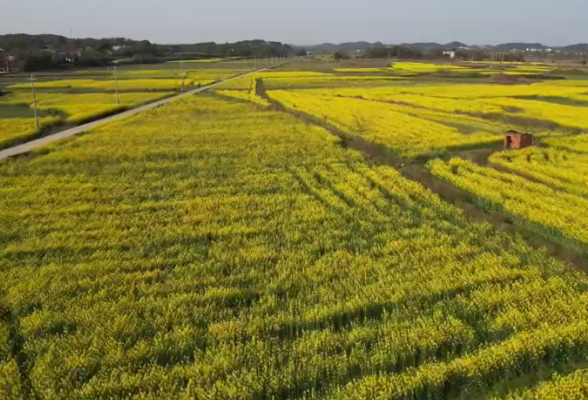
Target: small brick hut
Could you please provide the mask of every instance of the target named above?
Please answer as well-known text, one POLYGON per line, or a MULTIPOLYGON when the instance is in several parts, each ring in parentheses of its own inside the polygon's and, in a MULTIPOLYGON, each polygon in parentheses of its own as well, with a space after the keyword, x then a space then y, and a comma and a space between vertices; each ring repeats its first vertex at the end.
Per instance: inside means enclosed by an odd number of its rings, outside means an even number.
POLYGON ((508 150, 518 150, 533 146, 534 144, 534 136, 531 134, 519 132, 511 130, 506 132, 504 142, 504 148, 508 150))

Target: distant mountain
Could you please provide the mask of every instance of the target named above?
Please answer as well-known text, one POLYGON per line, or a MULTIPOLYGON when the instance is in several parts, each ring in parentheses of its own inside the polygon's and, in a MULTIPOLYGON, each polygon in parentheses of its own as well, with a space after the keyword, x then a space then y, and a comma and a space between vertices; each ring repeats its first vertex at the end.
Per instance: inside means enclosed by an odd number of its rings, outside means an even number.
POLYGON ((432 42, 420 42, 416 43, 402 43, 401 46, 409 47, 415 49, 426 50, 435 49, 439 49, 444 47, 444 45, 438 43, 432 42))
POLYGON ((341 50, 364 50, 370 47, 379 46, 383 46, 383 43, 379 42, 371 43, 363 41, 360 41, 356 42, 348 42, 342 43, 338 45, 340 51, 341 50))
MULTIPOLYGON (((557 50, 559 49, 569 53, 581 53, 588 52, 588 44, 581 43, 562 47, 554 46, 547 46, 541 43, 531 43, 519 42, 505 43, 494 46, 492 45, 485 45, 481 46, 475 45, 469 45, 465 43, 456 41, 444 44, 433 42, 402 43, 399 45, 418 51, 431 53, 446 50, 463 48, 467 48, 471 51, 486 51, 505 52, 514 50, 524 52, 528 49, 541 50, 550 49, 557 50)), ((364 52, 369 48, 385 46, 388 47, 398 46, 395 44, 384 44, 380 42, 371 43, 362 41, 356 42, 349 42, 338 44, 328 43, 324 43, 316 45, 304 46, 304 48, 313 53, 328 53, 332 54, 336 52, 364 52)))
POLYGON ((563 47, 561 49, 566 51, 573 52, 582 52, 580 53, 588 52, 588 43, 580 43, 576 44, 563 47))
POLYGON ((448 43, 444 45, 444 47, 453 48, 468 47, 468 45, 464 43, 455 41, 448 43))
POLYGON ((324 43, 315 45, 305 46, 297 46, 299 47, 303 47, 307 50, 316 53, 334 53, 339 51, 344 52, 364 51, 368 48, 376 46, 383 46, 383 43, 379 42, 371 43, 363 41, 359 41, 357 42, 347 42, 338 44, 328 43, 324 43))
MULTIPOLYGON (((339 44, 328 43, 324 43, 316 45, 304 46, 299 46, 313 53, 327 53, 344 52, 348 53, 363 52, 369 48, 386 46, 391 47, 397 45, 389 44, 385 44, 381 42, 376 42, 372 43, 364 41, 359 41, 357 42, 347 42, 339 44)), ((400 46, 408 47, 416 50, 425 51, 437 50, 465 46, 463 43, 455 42, 445 45, 432 42, 424 42, 420 43, 402 43, 400 46)))
POLYGON ((31 49, 54 49, 77 44, 80 46, 90 46, 95 45, 103 41, 107 41, 112 45, 127 45, 139 43, 138 41, 122 38, 94 39, 93 38, 75 39, 53 34, 44 34, 34 35, 22 33, 10 34, 0 35, 0 47, 10 51, 15 51, 31 49))
POLYGON ((334 53, 338 50, 338 46, 337 44, 329 43, 324 43, 315 45, 300 46, 296 46, 296 48, 303 48, 307 50, 308 51, 315 53, 334 53))
MULTIPOLYGON (((339 44, 328 43, 306 46, 296 46, 299 47, 304 47, 305 49, 314 53, 334 53, 338 51, 341 52, 351 52, 364 51, 369 48, 373 47, 388 46, 396 46, 391 44, 385 44, 381 42, 376 42, 372 43, 364 41, 359 41, 357 42, 347 42, 339 44)), ((444 44, 433 42, 405 43, 400 44, 400 46, 408 47, 413 49, 425 51, 449 49, 463 47, 467 47, 467 45, 461 42, 454 41, 450 43, 444 44)))
POLYGON ((438 50, 443 50, 456 49, 462 47, 468 47, 468 45, 462 42, 454 41, 453 42, 442 44, 434 42, 429 42, 407 43, 402 43, 401 46, 409 47, 409 48, 421 50, 425 51, 438 50))
POLYGON ((536 49, 544 49, 548 48, 548 47, 540 43, 507 43, 503 44, 500 44, 494 47, 495 50, 501 50, 505 51, 510 50, 525 50, 529 48, 536 49))

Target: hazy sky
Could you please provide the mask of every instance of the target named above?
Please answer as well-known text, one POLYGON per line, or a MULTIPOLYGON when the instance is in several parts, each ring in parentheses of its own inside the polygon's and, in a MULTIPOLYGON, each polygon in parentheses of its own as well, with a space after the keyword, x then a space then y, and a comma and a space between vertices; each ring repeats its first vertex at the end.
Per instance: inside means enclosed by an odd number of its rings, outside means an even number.
POLYGON ((365 40, 392 43, 425 41, 446 42, 457 40, 472 44, 494 44, 506 42, 541 42, 548 45, 562 45, 588 41, 588 0, 333 0, 4 0, 0 0, 0 33, 53 33, 68 36, 71 28, 74 37, 104 37, 121 36, 163 43, 189 43, 207 41, 222 42, 256 38, 298 44, 365 40))

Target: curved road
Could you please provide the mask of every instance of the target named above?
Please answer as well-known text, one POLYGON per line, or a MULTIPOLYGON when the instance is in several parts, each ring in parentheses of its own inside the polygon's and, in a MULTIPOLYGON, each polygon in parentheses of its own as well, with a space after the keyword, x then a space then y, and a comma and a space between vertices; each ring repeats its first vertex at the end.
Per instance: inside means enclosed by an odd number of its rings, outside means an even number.
POLYGON ((82 133, 103 124, 125 117, 131 116, 144 111, 161 106, 171 101, 203 92, 227 82, 251 75, 257 72, 259 72, 285 64, 292 60, 287 61, 270 67, 257 70, 233 77, 174 96, 151 103, 129 110, 120 113, 106 118, 101 119, 34 140, 12 147, 0 151, 0 160, 10 157, 23 154, 50 143, 82 133))

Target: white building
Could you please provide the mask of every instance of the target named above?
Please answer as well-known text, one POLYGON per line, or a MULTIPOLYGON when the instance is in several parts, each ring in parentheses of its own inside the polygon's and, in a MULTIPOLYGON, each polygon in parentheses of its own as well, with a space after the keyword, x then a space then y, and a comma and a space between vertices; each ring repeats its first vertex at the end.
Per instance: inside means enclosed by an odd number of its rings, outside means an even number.
POLYGON ((456 52, 454 51, 443 51, 443 55, 449 56, 449 58, 454 59, 456 55, 456 52))

